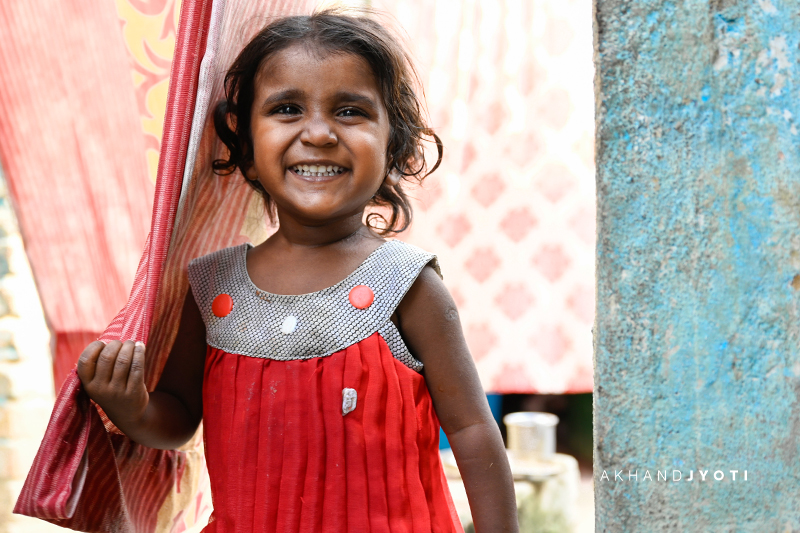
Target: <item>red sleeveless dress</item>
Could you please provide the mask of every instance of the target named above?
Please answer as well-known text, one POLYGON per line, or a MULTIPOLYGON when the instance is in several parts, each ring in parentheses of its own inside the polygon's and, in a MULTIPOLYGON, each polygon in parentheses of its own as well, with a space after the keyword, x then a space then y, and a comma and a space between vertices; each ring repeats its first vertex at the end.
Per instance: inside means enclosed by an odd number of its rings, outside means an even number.
POLYGON ((193 261, 189 267, 190 284, 206 324, 208 345, 203 390, 204 435, 214 512, 204 532, 229 533, 292 532, 462 532, 447 486, 438 454, 439 426, 421 370, 422 364, 411 355, 389 317, 425 265, 436 261, 434 256, 400 241, 389 241, 373 252, 358 269, 340 283, 322 291, 298 296, 277 295, 258 290, 247 275, 245 259, 249 245, 225 249, 193 261))

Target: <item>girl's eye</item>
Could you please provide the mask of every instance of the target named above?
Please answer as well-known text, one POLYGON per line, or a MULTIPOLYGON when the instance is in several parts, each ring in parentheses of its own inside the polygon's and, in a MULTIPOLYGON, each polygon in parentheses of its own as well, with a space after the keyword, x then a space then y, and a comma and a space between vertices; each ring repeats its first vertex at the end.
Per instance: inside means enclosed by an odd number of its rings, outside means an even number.
POLYGON ((273 114, 277 114, 292 115, 297 114, 300 112, 298 107, 294 105, 290 104, 282 104, 273 109, 273 114))
POLYGON ((364 112, 358 109, 354 108, 345 108, 339 112, 339 116, 346 117, 362 117, 367 115, 364 112))

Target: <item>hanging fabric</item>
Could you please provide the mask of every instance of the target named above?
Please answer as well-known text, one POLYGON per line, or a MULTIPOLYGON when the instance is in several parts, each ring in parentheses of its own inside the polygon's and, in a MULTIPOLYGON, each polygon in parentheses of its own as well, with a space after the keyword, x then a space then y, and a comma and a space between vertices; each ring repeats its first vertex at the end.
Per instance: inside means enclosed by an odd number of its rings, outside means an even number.
POLYGON ((83 347, 97 338, 126 301, 145 240, 152 211, 153 185, 148 176, 144 156, 145 148, 126 51, 120 35, 119 20, 112 1, 65 2, 58 0, 4 0, 0 6, 0 33, 3 37, 0 72, 0 158, 43 308, 53 339, 53 368, 56 391, 67 377, 83 347))
MULTIPOLYGON (((100 340, 126 339, 141 340, 147 344, 145 380, 150 391, 156 386, 177 330, 181 307, 187 290, 186 266, 191 259, 224 247, 265 238, 268 233, 251 192, 240 175, 220 177, 211 173, 211 162, 223 153, 210 119, 210 110, 221 97, 224 71, 251 36, 273 16, 307 12, 307 5, 285 0, 184 0, 177 33, 156 185, 151 227, 127 303, 101 335, 100 340)), ((60 390, 48 428, 14 511, 76 530, 98 532, 124 531, 139 532, 182 531, 185 525, 182 515, 190 502, 204 497, 196 492, 205 472, 198 435, 180 450, 156 450, 136 444, 122 434, 84 393, 74 369, 70 371, 60 390)))

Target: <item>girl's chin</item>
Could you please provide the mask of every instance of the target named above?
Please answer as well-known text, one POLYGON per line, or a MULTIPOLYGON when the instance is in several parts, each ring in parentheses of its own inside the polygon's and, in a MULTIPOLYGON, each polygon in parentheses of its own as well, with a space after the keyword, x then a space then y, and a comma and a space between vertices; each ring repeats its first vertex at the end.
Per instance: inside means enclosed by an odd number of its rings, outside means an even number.
POLYGON ((323 226, 331 224, 335 224, 354 217, 360 220, 363 218, 364 209, 342 209, 341 206, 326 204, 309 204, 307 203, 301 206, 293 206, 288 209, 283 209, 278 205, 279 218, 282 215, 291 217, 301 224, 312 226, 323 226))

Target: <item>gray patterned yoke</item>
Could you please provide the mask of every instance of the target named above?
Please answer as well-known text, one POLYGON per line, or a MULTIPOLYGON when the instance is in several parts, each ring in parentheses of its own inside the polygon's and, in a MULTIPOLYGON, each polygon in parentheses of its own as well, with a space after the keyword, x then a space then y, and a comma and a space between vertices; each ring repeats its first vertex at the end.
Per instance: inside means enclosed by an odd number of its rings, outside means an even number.
POLYGON ((341 282, 320 291, 299 295, 277 295, 260 290, 253 283, 246 270, 246 253, 252 245, 246 244, 221 250, 194 260, 188 266, 189 281, 206 326, 208 345, 233 354, 284 361, 329 356, 378 332, 387 343, 394 357, 413 370, 421 371, 423 364, 412 356, 390 317, 425 265, 430 264, 440 273, 435 256, 414 246, 396 240, 384 243, 367 258, 361 265, 341 282), (350 290, 359 285, 366 285, 375 294, 372 304, 363 309, 356 308, 349 300, 350 290), (217 297, 227 294, 234 304, 226 316, 217 316, 212 310, 212 304, 217 297))

